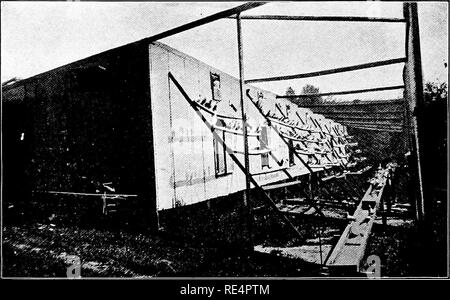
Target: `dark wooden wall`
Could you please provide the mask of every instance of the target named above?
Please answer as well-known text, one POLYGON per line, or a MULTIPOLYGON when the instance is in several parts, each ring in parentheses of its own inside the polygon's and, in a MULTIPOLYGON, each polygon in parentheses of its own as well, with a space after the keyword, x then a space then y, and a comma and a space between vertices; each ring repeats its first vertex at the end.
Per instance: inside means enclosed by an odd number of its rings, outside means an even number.
POLYGON ((3 88, 4 96, 2 100, 6 121, 3 128, 8 145, 3 160, 12 162, 5 169, 4 176, 12 178, 4 187, 5 200, 12 200, 20 186, 27 183, 33 192, 59 191, 70 192, 95 193, 101 183, 111 182, 116 189, 116 193, 137 194, 143 199, 143 207, 148 220, 150 213, 156 212, 150 100, 148 47, 142 44, 117 48, 36 76, 3 88), (25 91, 19 97, 12 92, 15 88, 25 91), (18 141, 21 132, 25 132, 24 141, 18 141))

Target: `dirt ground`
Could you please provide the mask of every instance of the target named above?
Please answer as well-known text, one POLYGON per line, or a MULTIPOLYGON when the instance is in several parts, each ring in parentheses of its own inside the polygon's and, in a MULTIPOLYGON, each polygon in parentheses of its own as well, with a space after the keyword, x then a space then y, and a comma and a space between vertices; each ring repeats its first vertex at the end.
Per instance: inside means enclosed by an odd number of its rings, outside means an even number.
POLYGON ((74 227, 61 227, 49 225, 37 224, 28 226, 11 226, 3 228, 3 277, 67 277, 67 267, 72 264, 74 254, 81 259, 81 277, 127 277, 208 276, 297 276, 302 273, 310 274, 311 270, 301 264, 275 257, 268 258, 254 253, 250 254, 233 254, 229 255, 222 253, 218 249, 193 247, 158 236, 153 235, 125 232, 114 232, 96 229, 82 229, 74 227))
MULTIPOLYGON (((312 276, 321 276, 320 270, 305 263, 276 256, 253 253, 225 253, 219 249, 193 246, 158 235, 125 231, 111 231, 103 229, 88 229, 75 226, 58 226, 51 223, 45 224, 38 223, 30 225, 4 226, 3 231, 3 277, 67 277, 67 269, 73 262, 74 255, 81 259, 81 277, 143 277, 226 276, 274 277, 283 276, 295 277, 312 276)), ((418 267, 415 263, 417 246, 414 237, 416 232, 414 226, 403 228, 384 228, 377 224, 369 242, 367 253, 380 255, 382 263, 382 276, 418 276, 418 267)))

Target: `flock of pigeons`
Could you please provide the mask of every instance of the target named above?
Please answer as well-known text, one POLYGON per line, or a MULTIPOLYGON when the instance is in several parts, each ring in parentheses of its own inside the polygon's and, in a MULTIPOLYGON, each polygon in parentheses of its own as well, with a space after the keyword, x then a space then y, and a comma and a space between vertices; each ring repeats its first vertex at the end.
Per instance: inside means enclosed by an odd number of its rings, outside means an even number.
MULTIPOLYGON (((334 150, 338 154, 340 158, 348 158, 349 156, 346 150, 348 142, 335 128, 335 134, 329 134, 329 138, 323 133, 321 128, 314 129, 303 122, 291 119, 285 116, 280 116, 269 110, 265 115, 266 118, 279 121, 281 126, 277 126, 277 124, 272 124, 282 135, 295 141, 293 148, 302 154, 308 154, 308 164, 314 166, 335 165, 339 163, 334 155, 329 155, 334 150), (281 125, 287 125, 292 128, 285 128, 281 125), (295 127, 301 131, 302 132, 296 132, 295 127), (320 137, 314 135, 313 132, 318 134, 320 137)), ((239 119, 233 119, 227 120, 221 119, 221 126, 214 126, 235 131, 243 131, 243 122, 239 119)), ((215 113, 217 110, 218 102, 211 99, 210 100, 200 97, 194 101, 199 105, 215 113)), ((248 134, 261 134, 261 126, 253 127, 251 124, 247 123, 248 134)), ((229 104, 233 111, 237 112, 236 108, 233 104, 229 104)), ((361 160, 356 157, 352 163, 354 164, 361 160)), ((261 108, 261 106, 257 102, 257 106, 261 108)))

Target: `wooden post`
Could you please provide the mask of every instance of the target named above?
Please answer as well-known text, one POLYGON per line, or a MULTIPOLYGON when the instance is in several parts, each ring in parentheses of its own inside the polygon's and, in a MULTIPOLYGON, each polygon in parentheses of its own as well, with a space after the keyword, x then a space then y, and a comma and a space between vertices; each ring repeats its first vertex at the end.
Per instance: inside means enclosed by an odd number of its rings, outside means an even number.
POLYGON ((244 68, 243 47, 243 42, 240 13, 236 14, 237 30, 238 53, 239 67, 239 72, 240 94, 240 101, 242 120, 243 130, 244 152, 244 166, 246 187, 244 192, 243 203, 243 208, 245 221, 247 222, 248 236, 251 240, 251 225, 252 223, 249 204, 251 183, 250 185, 249 162, 248 135, 247 120, 246 109, 246 105, 244 100, 245 94, 244 68))
POLYGON ((404 70, 404 80, 405 90, 404 94, 406 102, 408 137, 411 155, 412 185, 415 189, 414 193, 415 199, 417 220, 421 225, 425 224, 428 217, 427 213, 429 209, 429 199, 426 195, 425 183, 423 165, 423 154, 421 150, 421 143, 423 139, 423 134, 422 130, 423 126, 422 114, 424 101, 423 92, 423 83, 421 61, 420 40, 417 7, 417 3, 404 3, 403 10, 406 21, 406 38, 405 47, 407 59, 404 70))

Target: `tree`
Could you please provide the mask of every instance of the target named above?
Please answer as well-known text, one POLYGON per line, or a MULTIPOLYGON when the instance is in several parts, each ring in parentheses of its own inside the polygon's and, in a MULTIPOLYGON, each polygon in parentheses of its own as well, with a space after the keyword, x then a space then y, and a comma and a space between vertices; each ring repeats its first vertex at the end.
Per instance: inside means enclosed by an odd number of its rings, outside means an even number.
POLYGON ((291 87, 289 86, 286 90, 285 95, 290 96, 296 95, 295 94, 295 90, 291 87))
MULTIPOLYGON (((295 97, 289 98, 290 101, 295 104, 299 106, 310 105, 322 104, 324 102, 321 96, 313 96, 316 94, 320 93, 320 89, 310 84, 306 84, 302 89, 302 95, 307 95, 309 96, 295 97)), ((291 87, 289 86, 286 90, 285 95, 290 96, 296 95, 296 94, 295 90, 291 87)))
POLYGON ((323 103, 323 100, 321 96, 313 96, 320 93, 320 89, 310 84, 306 84, 302 89, 302 94, 307 95, 312 95, 312 96, 304 98, 302 102, 307 105, 315 105, 323 103))
MULTIPOLYGON (((294 89, 290 86, 286 89, 285 95, 288 96, 292 96, 296 95, 296 93, 294 89)), ((296 97, 291 97, 293 98, 288 98, 291 102, 297 105, 300 105, 300 98, 296 97)))

